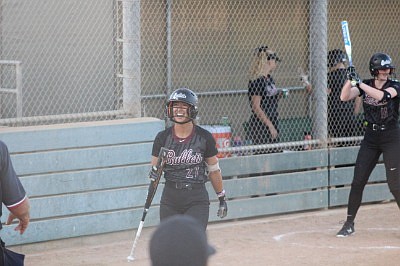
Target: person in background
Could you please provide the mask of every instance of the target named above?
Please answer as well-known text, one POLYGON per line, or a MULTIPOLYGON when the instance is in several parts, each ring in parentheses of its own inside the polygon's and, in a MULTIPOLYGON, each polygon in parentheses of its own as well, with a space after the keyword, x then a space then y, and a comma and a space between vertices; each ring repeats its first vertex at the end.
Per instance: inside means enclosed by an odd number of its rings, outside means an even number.
POLYGON ((187 215, 174 215, 162 221, 152 235, 150 241, 150 255, 152 266, 189 266, 207 266, 209 257, 210 256, 216 253, 215 248, 208 244, 207 236, 205 231, 201 227, 197 220, 187 215))
MULTIPOLYGON (((16 219, 20 220, 18 224, 14 229, 23 235, 29 224, 30 218, 30 203, 23 186, 17 176, 13 167, 7 146, 4 142, 0 141, 0 198, 3 204, 7 207, 10 212, 6 224, 9 225, 16 219)), ((0 265, 23 265, 24 255, 16 253, 6 248, 4 242, 0 239, 1 243, 0 262, 3 262, 0 265)), ((2 213, 0 207, 0 218, 2 213)), ((2 226, 0 222, 0 230, 2 226)))
POLYGON ((328 96, 328 133, 330 137, 334 138, 354 136, 358 127, 356 117, 359 113, 361 102, 361 98, 357 96, 355 101, 351 101, 341 102, 340 97, 341 90, 347 79, 346 63, 347 59, 346 55, 341 49, 335 49, 328 52, 327 60, 328 62, 328 71, 327 78, 328 88, 327 92, 328 96))
POLYGON ((383 159, 386 171, 387 183, 392 194, 400 209, 400 130, 398 121, 399 115, 399 103, 400 83, 396 80, 391 79, 390 75, 394 73, 395 68, 389 55, 384 53, 375 53, 371 58, 369 64, 369 68, 372 78, 365 80, 361 80, 354 67, 347 68, 347 75, 348 79, 343 86, 340 97, 341 101, 348 101, 360 96, 362 97, 364 110, 364 119, 365 133, 357 157, 354 170, 354 174, 348 199, 347 216, 345 223, 336 236, 339 237, 347 237, 355 233, 354 224, 355 218, 362 201, 363 192, 371 173, 375 167, 380 156, 383 155, 383 159))
MULTIPOLYGON (((215 140, 210 132, 202 128, 194 123, 198 112, 198 97, 194 92, 186 88, 181 88, 174 91, 170 96, 166 106, 166 116, 173 122, 172 126, 158 133, 153 144, 151 165, 156 166, 161 147, 168 148, 167 160, 163 170, 164 171, 165 185, 162 194, 160 204, 160 217, 161 221, 171 216, 178 214, 185 214, 190 215, 197 219, 205 230, 207 226, 209 217, 209 195, 204 184, 210 180, 219 200, 219 206, 217 214, 220 218, 224 218, 227 214, 227 204, 225 198, 225 191, 223 188, 222 176, 217 155, 218 152, 215 140)), ((149 175, 152 176, 152 170, 149 175)))
POLYGON ((249 73, 250 76, 248 86, 248 97, 250 104, 252 114, 248 123, 248 133, 253 145, 279 142, 279 125, 278 116, 279 118, 278 107, 279 101, 283 94, 278 90, 272 75, 277 66, 277 62, 281 61, 275 52, 266 46, 260 46, 255 50, 252 64, 249 73))

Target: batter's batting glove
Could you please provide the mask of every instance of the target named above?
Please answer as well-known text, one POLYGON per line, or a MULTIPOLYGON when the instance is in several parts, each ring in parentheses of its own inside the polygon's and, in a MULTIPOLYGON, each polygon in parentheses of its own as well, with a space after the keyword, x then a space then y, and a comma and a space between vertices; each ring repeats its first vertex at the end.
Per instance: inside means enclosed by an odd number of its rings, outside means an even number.
POLYGON ((217 216, 221 218, 221 219, 225 217, 226 217, 228 211, 227 202, 226 204, 225 190, 220 191, 222 192, 217 193, 217 194, 219 201, 219 207, 217 212, 217 216))
POLYGON ((353 66, 349 66, 348 68, 347 66, 346 72, 347 76, 352 73, 356 73, 355 67, 353 66))
POLYGON ((158 179, 157 168, 156 166, 152 166, 152 167, 149 173, 149 179, 152 181, 156 181, 158 179))
POLYGON ((347 77, 353 87, 358 86, 361 82, 361 80, 358 74, 355 69, 356 68, 352 66, 347 68, 347 77))

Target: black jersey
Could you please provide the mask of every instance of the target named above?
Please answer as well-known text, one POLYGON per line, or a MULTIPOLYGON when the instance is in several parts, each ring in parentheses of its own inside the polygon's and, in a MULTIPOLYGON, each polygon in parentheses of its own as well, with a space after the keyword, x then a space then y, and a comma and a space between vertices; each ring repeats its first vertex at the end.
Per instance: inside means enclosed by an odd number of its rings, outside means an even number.
POLYGON ((168 149, 167 160, 164 170, 164 176, 166 180, 175 182, 180 181, 195 183, 203 183, 207 181, 205 158, 214 157, 218 152, 215 140, 210 132, 204 129, 199 126, 195 125, 191 134, 191 135, 184 139, 177 138, 172 127, 170 127, 158 133, 153 144, 152 155, 158 157, 161 147, 164 147, 168 149))
MULTIPOLYGON (((365 93, 364 91, 360 90, 361 95, 363 98, 363 104, 365 120, 370 123, 379 124, 388 124, 393 122, 398 121, 399 115, 400 83, 397 81, 389 79, 384 85, 382 89, 385 89, 389 87, 393 87, 397 92, 397 96, 391 99, 387 100, 385 99, 382 101, 377 100, 365 93)), ((375 88, 374 79, 363 80, 363 83, 375 88)))
MULTIPOLYGON (((274 81, 272 77, 269 74, 267 77, 263 76, 255 80, 249 81, 248 90, 248 97, 251 104, 252 96, 261 96, 261 107, 264 112, 271 121, 275 126, 275 123, 278 119, 278 110, 279 94, 274 81)), ((254 113, 253 109, 250 110, 254 113)), ((254 115, 256 118, 258 117, 254 115)))
POLYGON ((330 92, 328 95, 328 109, 329 113, 335 116, 341 116, 345 112, 349 112, 353 115, 354 105, 354 101, 341 101, 340 98, 341 90, 343 86, 347 79, 347 69, 338 69, 328 73, 327 78, 327 82, 329 90, 330 88, 330 92))
POLYGON ((328 95, 328 132, 329 136, 335 138, 344 137, 348 137, 354 135, 357 124, 354 113, 355 101, 341 101, 340 96, 342 87, 347 80, 347 70, 343 68, 340 68, 333 71, 329 72, 327 76, 327 80, 328 88, 330 91, 328 95))

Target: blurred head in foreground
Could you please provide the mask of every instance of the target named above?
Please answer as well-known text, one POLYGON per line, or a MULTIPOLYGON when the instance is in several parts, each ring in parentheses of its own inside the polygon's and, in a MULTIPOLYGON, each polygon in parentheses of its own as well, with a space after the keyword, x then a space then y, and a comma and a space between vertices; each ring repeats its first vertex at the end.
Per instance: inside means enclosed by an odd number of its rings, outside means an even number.
POLYGON ((150 241, 150 255, 152 263, 152 266, 185 266, 189 265, 194 266, 206 266, 209 256, 215 253, 215 249, 208 244, 206 233, 201 225, 193 218, 187 215, 175 215, 161 222, 160 224, 153 234, 150 241))

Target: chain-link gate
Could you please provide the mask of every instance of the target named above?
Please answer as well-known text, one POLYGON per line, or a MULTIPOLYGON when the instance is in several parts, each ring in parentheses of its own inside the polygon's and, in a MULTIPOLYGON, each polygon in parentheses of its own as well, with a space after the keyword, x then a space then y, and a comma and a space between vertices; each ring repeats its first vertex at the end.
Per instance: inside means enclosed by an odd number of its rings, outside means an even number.
POLYGON ((392 56, 395 65, 400 63, 397 41, 400 36, 399 0, 347 0, 281 0, 277 1, 255 0, 167 0, 163 1, 127 0, 29 0, 2 0, 0 12, 1 53, 0 124, 4 126, 18 126, 148 116, 164 119, 164 101, 175 88, 188 87, 199 95, 199 124, 209 129, 215 136, 220 149, 235 145, 243 148, 227 150, 225 155, 306 149, 322 145, 353 145, 359 143, 362 135, 362 108, 359 101, 343 104, 338 99, 340 77, 328 73, 333 67, 331 60, 341 60, 336 54, 327 59, 328 52, 337 49, 344 50, 340 21, 348 20, 353 47, 353 62, 362 78, 369 78, 368 61, 374 52, 385 52, 392 56), (277 89, 274 98, 277 138, 261 140, 252 137, 250 84, 254 77, 252 66, 261 46, 267 46, 271 54, 276 53, 280 60, 271 75, 277 89), (308 88, 301 76, 306 76, 311 84, 308 88))

